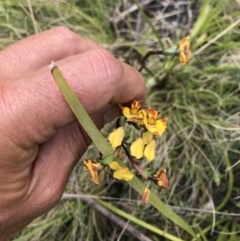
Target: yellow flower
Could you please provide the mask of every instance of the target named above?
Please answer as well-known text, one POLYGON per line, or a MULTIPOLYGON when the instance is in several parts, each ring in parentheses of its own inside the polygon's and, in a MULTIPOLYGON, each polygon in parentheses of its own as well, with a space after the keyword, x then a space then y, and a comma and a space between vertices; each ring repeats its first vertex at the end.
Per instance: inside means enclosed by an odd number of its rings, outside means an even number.
POLYGON ((144 146, 144 140, 140 137, 138 138, 131 144, 130 149, 131 154, 138 159, 142 157, 143 156, 144 146))
POLYGON ((146 122, 145 126, 149 132, 150 132, 154 135, 156 135, 160 136, 165 132, 166 128, 167 118, 162 118, 164 119, 160 119, 156 121, 154 125, 148 125, 146 122))
POLYGON ((123 127, 120 127, 116 129, 111 133, 110 134, 108 138, 109 142, 110 141, 112 148, 114 148, 121 145, 124 135, 124 131, 123 127))
POLYGON ((169 188, 169 183, 166 173, 166 169, 162 168, 160 168, 160 170, 154 175, 155 179, 155 181, 153 182, 155 182, 157 186, 167 189, 169 188))
POLYGON ((144 192, 143 192, 141 201, 143 205, 147 203, 149 198, 150 193, 150 189, 146 188, 145 188, 144 192))
POLYGON ((127 119, 127 121, 131 121, 140 125, 143 125, 141 116, 139 116, 139 112, 141 105, 141 101, 139 101, 133 100, 131 104, 131 108, 125 107, 120 104, 119 106, 121 107, 123 114, 127 119))
POLYGON ((147 159, 148 161, 152 161, 155 157, 155 152, 156 142, 153 138, 152 141, 146 145, 145 149, 144 150, 144 155, 147 159))
POLYGON ((188 36, 184 38, 183 38, 179 46, 179 50, 181 51, 179 57, 180 64, 183 66, 189 61, 190 55, 190 37, 188 36))
POLYGON ((156 113, 160 113, 152 109, 154 111, 149 112, 149 110, 143 110, 142 109, 141 114, 143 117, 143 122, 147 130, 154 135, 156 135, 161 136, 164 132, 166 128, 167 118, 163 118, 158 120, 156 120, 157 116, 156 113), (150 114, 148 114, 152 112, 154 113, 150 114))
POLYGON ((109 167, 114 170, 115 170, 113 174, 113 177, 120 180, 131 181, 134 176, 134 174, 126 167, 121 167, 118 162, 112 161, 114 162, 109 163, 109 167))
POLYGON ((90 160, 86 159, 85 158, 83 162, 84 164, 84 168, 89 171, 91 176, 92 176, 92 182, 98 185, 99 183, 99 178, 98 174, 100 167, 101 163, 100 165, 100 162, 94 163, 90 160))

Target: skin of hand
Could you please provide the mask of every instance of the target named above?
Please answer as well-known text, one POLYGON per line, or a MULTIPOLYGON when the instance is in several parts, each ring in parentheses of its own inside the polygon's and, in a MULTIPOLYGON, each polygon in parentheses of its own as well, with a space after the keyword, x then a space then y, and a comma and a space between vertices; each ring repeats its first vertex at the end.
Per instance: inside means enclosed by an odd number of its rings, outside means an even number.
POLYGON ((64 99, 51 74, 48 66, 53 59, 98 127, 102 128, 107 114, 116 109, 119 103, 125 103, 135 99, 143 99, 145 94, 145 84, 141 75, 135 70, 126 64, 119 61, 107 51, 92 41, 74 33, 65 27, 57 27, 32 36, 18 42, 0 51, 0 111, 1 115, 0 122, 0 240, 7 240, 15 235, 34 219, 50 209, 59 201, 73 169, 76 163, 86 150, 91 141, 76 120, 64 99))

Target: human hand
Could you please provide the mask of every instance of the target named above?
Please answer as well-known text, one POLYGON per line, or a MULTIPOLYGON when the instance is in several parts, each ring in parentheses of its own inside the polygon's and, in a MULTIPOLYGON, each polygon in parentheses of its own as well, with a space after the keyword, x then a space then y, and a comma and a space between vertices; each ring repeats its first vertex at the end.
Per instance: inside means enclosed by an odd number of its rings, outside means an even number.
POLYGON ((129 66, 118 61, 107 51, 101 48, 97 44, 74 33, 64 27, 58 27, 25 39, 14 44, 0 52, 0 110, 1 114, 0 123, 0 240, 5 240, 12 237, 34 219, 53 207, 61 197, 72 170, 76 163, 86 150, 90 140, 79 125, 64 99, 53 78, 48 66, 53 59, 96 124, 100 129, 104 124, 104 117, 120 103, 143 98, 145 91, 145 84, 140 74, 129 66))

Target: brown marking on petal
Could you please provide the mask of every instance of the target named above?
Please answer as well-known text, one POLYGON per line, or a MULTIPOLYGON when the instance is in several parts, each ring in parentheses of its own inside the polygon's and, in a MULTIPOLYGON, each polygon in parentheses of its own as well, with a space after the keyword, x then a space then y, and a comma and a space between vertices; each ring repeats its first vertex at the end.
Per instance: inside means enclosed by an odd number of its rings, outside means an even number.
POLYGON ((135 123, 139 125, 143 125, 143 119, 142 118, 134 117, 132 118, 127 120, 127 121, 135 123))
POLYGON ((168 118, 166 117, 159 120, 161 120, 165 125, 168 121, 168 118))
POLYGON ((141 101, 133 100, 131 106, 131 114, 133 115, 137 115, 139 110, 141 106, 141 101))
POLYGON ((154 116, 156 116, 157 112, 157 111, 152 108, 148 107, 146 110, 146 112, 148 112, 150 116, 151 114, 152 118, 154 116))
POLYGON ((160 112, 155 110, 155 109, 149 107, 145 109, 145 110, 147 114, 147 116, 148 124, 153 125, 154 125, 156 120, 160 113, 160 112))

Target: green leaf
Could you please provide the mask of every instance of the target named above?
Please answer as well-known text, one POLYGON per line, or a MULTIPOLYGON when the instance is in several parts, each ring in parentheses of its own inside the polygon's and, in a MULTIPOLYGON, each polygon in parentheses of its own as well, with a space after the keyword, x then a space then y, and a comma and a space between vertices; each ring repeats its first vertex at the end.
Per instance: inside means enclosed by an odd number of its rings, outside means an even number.
POLYGON ((100 162, 102 163, 106 165, 107 165, 114 160, 115 157, 113 153, 112 155, 106 157, 100 162))
POLYGON ((113 154, 113 150, 112 150, 110 145, 102 135, 99 131, 86 111, 71 88, 68 83, 64 78, 62 74, 58 68, 57 68, 53 62, 52 61, 51 66, 48 67, 52 70, 51 71, 53 76, 64 97, 73 112, 80 123, 88 134, 90 138, 94 141, 94 143, 103 155, 105 157, 111 156, 113 154))

